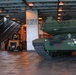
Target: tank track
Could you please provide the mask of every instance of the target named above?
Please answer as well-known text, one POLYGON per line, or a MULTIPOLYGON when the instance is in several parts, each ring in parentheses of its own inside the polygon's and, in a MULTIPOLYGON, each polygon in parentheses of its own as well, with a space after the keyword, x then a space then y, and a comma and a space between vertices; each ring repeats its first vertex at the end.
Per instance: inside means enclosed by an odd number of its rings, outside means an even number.
POLYGON ((35 50, 42 58, 47 59, 52 59, 44 49, 44 46, 40 44, 35 44, 34 46, 35 50))
MULTIPOLYGON (((2 23, 0 25, 0 36, 1 40, 0 38, 0 43, 7 39, 9 38, 7 37, 9 37, 14 33, 15 33, 19 30, 20 26, 21 25, 13 21, 7 19, 5 22, 3 20, 2 23)), ((2 16, 2 18, 3 18, 3 17, 2 16)))
POLYGON ((47 52, 44 47, 43 43, 33 41, 33 45, 35 49, 36 53, 37 53, 45 60, 63 60, 76 59, 76 56, 75 59, 73 55, 73 59, 71 55, 72 52, 47 52))

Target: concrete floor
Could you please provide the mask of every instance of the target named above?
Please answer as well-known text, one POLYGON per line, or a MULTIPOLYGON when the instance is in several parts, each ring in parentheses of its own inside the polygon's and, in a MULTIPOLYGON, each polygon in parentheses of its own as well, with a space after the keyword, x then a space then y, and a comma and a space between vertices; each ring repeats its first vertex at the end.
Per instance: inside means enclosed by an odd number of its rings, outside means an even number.
POLYGON ((61 60, 62 61, 54 60, 56 61, 43 60, 37 53, 33 52, 14 52, 0 51, 0 75, 76 75, 76 58, 73 59, 72 57, 70 61, 69 59, 67 60, 63 60, 65 61, 61 60))

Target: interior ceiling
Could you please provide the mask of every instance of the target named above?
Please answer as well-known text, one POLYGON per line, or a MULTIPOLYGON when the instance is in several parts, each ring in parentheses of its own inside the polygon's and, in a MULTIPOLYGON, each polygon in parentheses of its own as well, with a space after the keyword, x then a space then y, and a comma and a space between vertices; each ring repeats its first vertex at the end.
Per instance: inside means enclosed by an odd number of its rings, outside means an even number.
POLYGON ((20 23, 26 23, 26 19, 25 21, 26 16, 25 13, 27 9, 38 10, 38 16, 44 18, 42 19, 47 19, 45 18, 49 16, 52 17, 54 18, 52 19, 59 20, 57 19, 62 20, 67 20, 73 18, 71 19, 76 19, 76 0, 0 0, 0 15, 4 16, 10 18, 8 19, 16 18, 16 21, 19 22, 20 20, 20 23), (63 2, 63 5, 59 5, 59 2, 63 2), (33 3, 33 6, 29 6, 29 3, 33 3), (63 9, 60 11, 58 11, 58 9, 63 9), (59 12, 61 15, 58 16, 59 12), (60 18, 57 17, 61 16, 60 17, 60 18))

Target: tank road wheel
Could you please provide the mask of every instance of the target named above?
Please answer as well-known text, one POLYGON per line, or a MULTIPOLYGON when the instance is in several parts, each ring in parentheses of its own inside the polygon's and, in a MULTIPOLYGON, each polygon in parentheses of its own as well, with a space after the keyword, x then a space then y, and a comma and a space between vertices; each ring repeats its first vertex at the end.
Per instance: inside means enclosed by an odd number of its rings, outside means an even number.
POLYGON ((66 56, 70 56, 72 52, 64 52, 58 51, 56 52, 49 52, 50 57, 53 57, 51 58, 56 57, 61 57, 66 56))
POLYGON ((72 53, 73 52, 66 52, 66 56, 70 56, 72 53))
POLYGON ((52 58, 55 57, 59 57, 60 55, 60 53, 56 52, 49 52, 49 54, 52 58))
POLYGON ((52 59, 50 56, 45 50, 43 45, 38 45, 38 44, 33 47, 35 47, 35 51, 42 57, 46 60, 52 59))

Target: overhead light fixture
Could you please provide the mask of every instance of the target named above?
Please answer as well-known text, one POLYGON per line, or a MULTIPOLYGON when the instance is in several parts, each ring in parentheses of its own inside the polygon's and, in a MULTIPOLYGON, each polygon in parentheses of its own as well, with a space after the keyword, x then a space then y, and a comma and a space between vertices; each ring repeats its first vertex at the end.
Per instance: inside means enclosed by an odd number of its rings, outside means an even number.
POLYGON ((56 20, 59 22, 61 20, 56 20))
POLYGON ((59 2, 59 5, 64 5, 64 3, 63 2, 59 2))
POLYGON ((42 20, 42 18, 40 17, 37 19, 42 20))
POLYGON ((16 20, 16 18, 12 18, 12 20, 16 20))
POLYGON ((20 23, 20 21, 18 21, 16 22, 20 23))
POLYGON ((58 17, 58 19, 61 19, 61 17, 58 17))
POLYGON ((59 12, 63 11, 62 8, 59 8, 58 10, 59 12))
POLYGON ((61 16, 61 13, 58 13, 58 16, 61 16))
POLYGON ((56 21, 61 22, 63 20, 58 20, 56 21))
POLYGON ((1 14, 2 10, 0 10, 0 12, 1 14))
POLYGON ((8 19, 9 15, 9 14, 7 14, 6 16, 8 19))
POLYGON ((29 3, 29 6, 33 6, 34 4, 33 3, 29 3))
POLYGON ((25 24, 24 26, 26 27, 28 25, 25 24))

